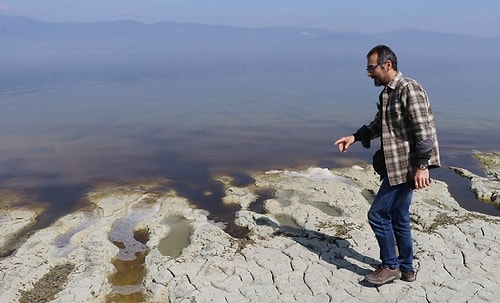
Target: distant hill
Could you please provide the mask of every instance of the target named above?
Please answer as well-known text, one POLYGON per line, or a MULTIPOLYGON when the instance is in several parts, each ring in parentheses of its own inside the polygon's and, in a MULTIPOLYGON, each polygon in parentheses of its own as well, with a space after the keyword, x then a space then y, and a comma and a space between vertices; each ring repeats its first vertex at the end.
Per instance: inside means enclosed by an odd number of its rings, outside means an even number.
POLYGON ((61 23, 45 22, 29 18, 0 15, 0 54, 20 55, 25 54, 100 53, 125 53, 144 52, 182 54, 216 53, 233 54, 282 52, 291 53, 334 53, 349 54, 353 52, 364 54, 371 46, 381 43, 388 44, 398 51, 417 53, 424 52, 446 54, 472 52, 489 54, 498 52, 500 45, 500 38, 485 38, 425 31, 407 28, 387 33, 367 35, 354 32, 341 32, 323 29, 280 27, 251 28, 168 22, 149 24, 133 21, 123 21, 84 23, 69 22, 61 23))

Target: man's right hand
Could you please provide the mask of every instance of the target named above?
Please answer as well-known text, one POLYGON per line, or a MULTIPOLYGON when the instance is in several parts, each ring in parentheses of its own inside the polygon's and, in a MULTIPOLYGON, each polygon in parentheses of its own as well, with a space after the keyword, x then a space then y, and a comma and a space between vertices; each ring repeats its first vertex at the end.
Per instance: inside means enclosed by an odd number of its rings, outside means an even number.
POLYGON ((354 135, 350 135, 341 138, 334 142, 335 145, 338 145, 339 151, 342 152, 346 152, 346 151, 355 141, 354 135))

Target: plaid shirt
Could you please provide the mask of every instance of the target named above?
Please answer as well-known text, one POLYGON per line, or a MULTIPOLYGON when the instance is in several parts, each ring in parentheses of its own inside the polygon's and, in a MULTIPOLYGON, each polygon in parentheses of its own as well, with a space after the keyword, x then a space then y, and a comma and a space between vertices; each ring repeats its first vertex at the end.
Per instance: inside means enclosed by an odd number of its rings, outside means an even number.
POLYGON ((381 144, 385 159, 388 180, 391 186, 396 185, 413 180, 414 173, 418 163, 416 148, 417 143, 426 140, 432 142, 432 148, 429 154, 430 158, 428 162, 429 168, 440 167, 439 150, 434 119, 427 94, 420 84, 398 72, 397 74, 379 95, 379 109, 373 121, 367 126, 373 138, 381 137, 381 144))

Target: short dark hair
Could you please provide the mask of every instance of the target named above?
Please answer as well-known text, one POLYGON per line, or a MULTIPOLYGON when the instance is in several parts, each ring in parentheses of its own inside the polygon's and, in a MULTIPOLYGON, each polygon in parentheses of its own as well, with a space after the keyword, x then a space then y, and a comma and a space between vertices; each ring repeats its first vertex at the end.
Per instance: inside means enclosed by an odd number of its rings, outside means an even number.
POLYGON ((367 59, 373 55, 373 54, 377 54, 378 56, 378 64, 381 64, 388 60, 392 61, 392 66, 394 70, 398 71, 397 64, 397 58, 396 54, 392 51, 392 49, 385 45, 377 45, 370 50, 367 55, 367 59))

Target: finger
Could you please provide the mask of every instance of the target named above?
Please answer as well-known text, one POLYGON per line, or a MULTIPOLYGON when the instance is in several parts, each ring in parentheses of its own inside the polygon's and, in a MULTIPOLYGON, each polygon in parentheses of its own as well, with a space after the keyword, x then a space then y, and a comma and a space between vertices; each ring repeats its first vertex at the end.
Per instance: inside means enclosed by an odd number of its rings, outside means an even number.
POLYGON ((350 145, 347 140, 343 145, 343 150, 345 153, 347 149, 348 149, 350 145))
POLYGON ((424 186, 424 182, 423 184, 422 179, 418 178, 416 178, 415 181, 415 188, 418 189, 422 189, 424 186))
POLYGON ((345 144, 346 141, 344 137, 340 139, 337 140, 337 142, 336 140, 334 144, 337 145, 341 144, 345 144))
POLYGON ((422 179, 418 179, 417 182, 418 188, 416 189, 422 189, 428 186, 429 186, 430 182, 429 184, 429 179, 427 178, 420 178, 422 179))

